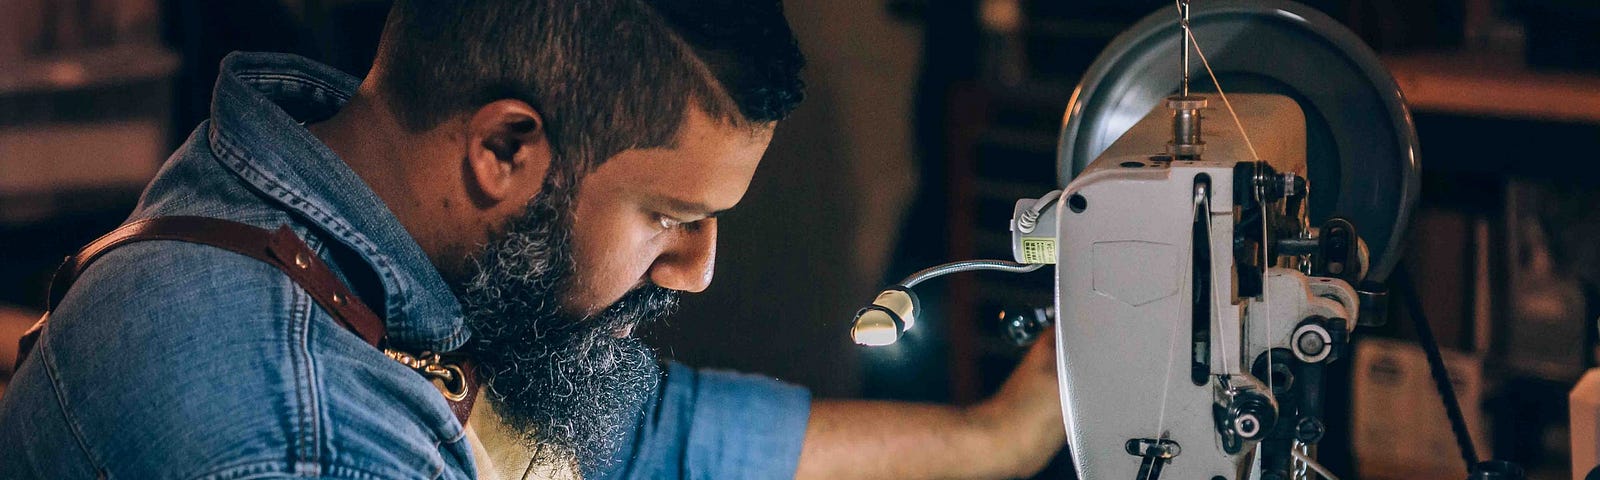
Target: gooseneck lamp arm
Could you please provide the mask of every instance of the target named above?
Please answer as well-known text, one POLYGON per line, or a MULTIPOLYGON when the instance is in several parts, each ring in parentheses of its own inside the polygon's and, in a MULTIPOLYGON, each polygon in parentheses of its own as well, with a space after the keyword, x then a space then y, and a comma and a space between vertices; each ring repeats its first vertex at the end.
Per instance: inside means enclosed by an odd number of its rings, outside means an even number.
POLYGON ((1002 260, 965 260, 938 265, 914 273, 894 286, 879 293, 872 303, 857 312, 852 324, 851 337, 855 343, 868 346, 881 346, 893 344, 907 331, 913 327, 921 309, 917 297, 909 289, 927 280, 948 274, 969 271, 987 270, 1020 273, 1032 272, 1044 266, 1043 264, 1027 264, 1002 260))

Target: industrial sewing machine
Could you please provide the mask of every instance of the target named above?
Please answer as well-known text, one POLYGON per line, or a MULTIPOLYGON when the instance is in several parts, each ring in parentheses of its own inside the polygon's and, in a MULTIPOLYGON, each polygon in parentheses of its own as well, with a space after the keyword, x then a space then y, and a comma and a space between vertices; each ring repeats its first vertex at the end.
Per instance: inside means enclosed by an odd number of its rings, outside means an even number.
MULTIPOLYGON (((1017 201, 1011 225, 1013 260, 966 260, 922 270, 882 293, 856 316, 851 337, 864 345, 887 345, 913 330, 922 307, 910 289, 926 279, 967 270, 1031 271, 1055 265, 1055 306, 1010 315, 1019 339, 1056 324, 1059 384, 1069 444, 1080 479, 1216 480, 1334 478, 1314 460, 1327 415, 1344 415, 1323 410, 1324 389, 1348 387, 1323 379, 1324 366, 1345 357, 1349 337, 1356 325, 1382 323, 1387 310, 1384 283, 1397 265, 1400 243, 1418 194, 1418 142, 1395 81, 1358 37, 1313 9, 1287 2, 1185 2, 1153 14, 1117 38, 1088 71, 1068 107, 1058 149, 1060 191, 1017 201), (1190 90, 1191 67, 1203 66, 1205 91, 1190 90)), ((1514 478, 1495 471, 1473 467, 1473 478, 1514 478)))

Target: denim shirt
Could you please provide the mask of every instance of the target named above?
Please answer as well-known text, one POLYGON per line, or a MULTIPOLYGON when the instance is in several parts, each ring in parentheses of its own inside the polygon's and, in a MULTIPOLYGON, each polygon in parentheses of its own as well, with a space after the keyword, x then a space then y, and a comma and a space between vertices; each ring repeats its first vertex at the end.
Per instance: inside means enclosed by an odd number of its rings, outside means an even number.
MULTIPOLYGON (((272 266, 213 247, 172 241, 147 241, 114 249, 87 269, 57 307, 36 346, 0 400, 0 478, 230 479, 234 478, 469 479, 477 476, 464 430, 433 385, 339 325, 302 290, 272 266)), ((271 229, 288 224, 386 321, 389 345, 411 351, 452 351, 469 339, 459 304, 425 254, 376 195, 336 155, 300 125, 331 117, 356 91, 360 80, 302 58, 279 54, 234 54, 227 57, 215 88, 211 119, 200 125, 146 189, 129 221, 159 216, 194 215, 228 219, 271 229)), ((809 413, 809 395, 804 389, 753 376, 695 370, 671 363, 662 387, 611 469, 585 473, 588 478, 792 478, 809 413)))

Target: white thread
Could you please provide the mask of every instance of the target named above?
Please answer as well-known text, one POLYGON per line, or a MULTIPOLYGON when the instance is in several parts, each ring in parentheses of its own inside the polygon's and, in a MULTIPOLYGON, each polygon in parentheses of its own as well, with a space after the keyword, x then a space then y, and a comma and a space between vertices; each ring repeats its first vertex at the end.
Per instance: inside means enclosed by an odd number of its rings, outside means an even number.
MULTIPOLYGON (((1268 270, 1271 264, 1270 253, 1268 243, 1269 237, 1268 213, 1263 191, 1264 187, 1259 186, 1256 190, 1258 207, 1261 213, 1262 236, 1261 283, 1261 304, 1266 313, 1264 332, 1266 338, 1264 343, 1266 347, 1266 378, 1269 392, 1274 392, 1274 370, 1272 350, 1273 342, 1272 330, 1274 317, 1269 301, 1268 288, 1269 281, 1268 270)), ((1257 169, 1259 173, 1261 162, 1257 161, 1257 169)))
MULTIPOLYGON (((1230 101, 1227 97, 1186 19, 1181 17, 1182 11, 1181 0, 1174 0, 1179 10, 1181 27, 1201 61, 1248 149, 1253 161, 1260 162, 1260 158, 1230 101)), ((1266 301, 1267 276, 1269 265, 1267 240, 1269 233, 1266 208, 1261 190, 1262 186, 1258 185, 1255 191, 1258 203, 1262 210, 1262 275, 1261 280, 1262 306, 1267 312, 1267 323, 1265 332, 1268 337, 1267 380, 1270 392, 1272 388, 1272 360, 1270 352, 1271 338, 1271 310, 1266 301)), ((1163 435, 1168 396, 1171 388, 1171 374, 1176 348, 1173 344, 1176 340, 1178 322, 1173 322, 1173 327, 1169 335, 1169 356, 1163 381, 1164 385, 1155 438, 1159 448, 1163 435)), ((1212 341, 1222 361, 1222 372, 1231 372, 1222 321, 1216 292, 1208 290, 1211 306, 1210 313, 1217 329, 1212 341)), ((1213 235, 1211 225, 1208 199, 1197 195, 1194 205, 1196 217, 1203 219, 1208 241, 1213 235)), ((1331 479, 1338 480, 1303 454, 1292 450, 1295 456, 1331 479)), ((1194 269, 1190 255, 1190 270, 1194 269)), ((1256 170, 1259 178, 1259 162, 1256 170)), ((1203 280, 1210 283, 1211 277, 1203 280)), ((1210 249, 1208 244, 1202 247, 1210 249)))
MULTIPOLYGON (((1181 26, 1185 36, 1189 39, 1196 55, 1200 58, 1207 73, 1247 146, 1253 161, 1262 161, 1241 121, 1222 87, 1189 24, 1187 19, 1182 18, 1182 0, 1175 0, 1175 5, 1179 10, 1181 26)), ((1264 332, 1268 337, 1267 372, 1269 391, 1272 387, 1272 357, 1270 353, 1271 337, 1271 311, 1266 302, 1267 280, 1267 270, 1270 265, 1267 242, 1268 232, 1266 207, 1260 191, 1261 185, 1255 189, 1261 212, 1261 219, 1263 231, 1262 244, 1262 275, 1261 279, 1262 305, 1267 312, 1267 325, 1264 332)), ((1224 352, 1224 371, 1228 371, 1226 360, 1228 355, 1224 352)), ((1218 320, 1219 336, 1219 348, 1221 347, 1220 336, 1220 316, 1218 320)), ((1257 169, 1259 179, 1259 163, 1257 169)))
MULTIPOLYGON (((1222 362, 1222 371, 1226 374, 1231 374, 1232 370, 1229 361, 1230 355, 1225 342, 1224 326, 1220 314, 1220 305, 1228 302, 1220 302, 1217 297, 1219 292, 1214 288, 1210 288, 1208 293, 1211 305, 1210 312, 1216 326, 1213 337, 1222 362)), ((1214 238, 1210 219, 1209 204, 1209 199, 1206 203, 1205 222, 1206 236, 1208 240, 1214 238)), ((1207 273, 1214 276, 1210 278, 1205 280, 1210 282, 1215 275, 1211 272, 1207 273)), ((1207 244, 1205 248, 1210 249, 1211 245, 1207 244)), ((1215 270, 1215 261, 1211 269, 1215 270)))
POLYGON ((1195 52, 1200 58, 1220 97, 1247 145, 1253 160, 1260 160, 1259 156, 1230 102, 1225 94, 1204 53, 1192 31, 1187 19, 1182 18, 1182 6, 1180 0, 1175 0, 1175 5, 1179 10, 1182 29, 1193 47, 1195 52))
POLYGON ((1164 425, 1167 408, 1168 393, 1170 392, 1172 383, 1171 378, 1174 363, 1175 351, 1178 349, 1175 344, 1178 337, 1178 325, 1182 322, 1172 322, 1172 328, 1170 329, 1168 346, 1169 354, 1166 367, 1166 371, 1163 377, 1163 387, 1157 426, 1156 433, 1152 438, 1156 440, 1156 446, 1161 447, 1160 441, 1166 438, 1164 425))
MULTIPOLYGON (((1160 440, 1165 439, 1165 414, 1167 410, 1169 394, 1172 386, 1171 375, 1175 358, 1175 352, 1179 349, 1176 345, 1178 328, 1181 323, 1174 321, 1169 332, 1168 353, 1166 372, 1162 378, 1163 386, 1156 432, 1151 438, 1156 439, 1158 447, 1160 440)), ((1208 197, 1203 196, 1196 192, 1192 205, 1192 212, 1194 217, 1199 218, 1204 212, 1209 236, 1209 204, 1208 197)), ((1188 270, 1193 272, 1193 255, 1189 255, 1187 261, 1188 270)), ((1189 287, 1192 293, 1193 286, 1192 281, 1189 287)))

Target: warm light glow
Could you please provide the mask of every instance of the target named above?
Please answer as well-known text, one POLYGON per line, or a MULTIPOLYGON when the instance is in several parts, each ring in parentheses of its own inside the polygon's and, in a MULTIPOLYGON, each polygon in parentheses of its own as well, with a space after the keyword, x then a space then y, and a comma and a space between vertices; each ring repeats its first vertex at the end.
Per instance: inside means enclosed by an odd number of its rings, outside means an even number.
POLYGON ((915 301, 908 291, 896 290, 884 290, 877 296, 873 303, 896 313, 904 324, 904 330, 909 331, 914 327, 916 315, 920 312, 915 312, 915 301))
POLYGON ((878 310, 866 310, 856 318, 851 331, 852 340, 857 344, 869 346, 882 346, 894 344, 901 335, 894 320, 885 312, 878 310))

